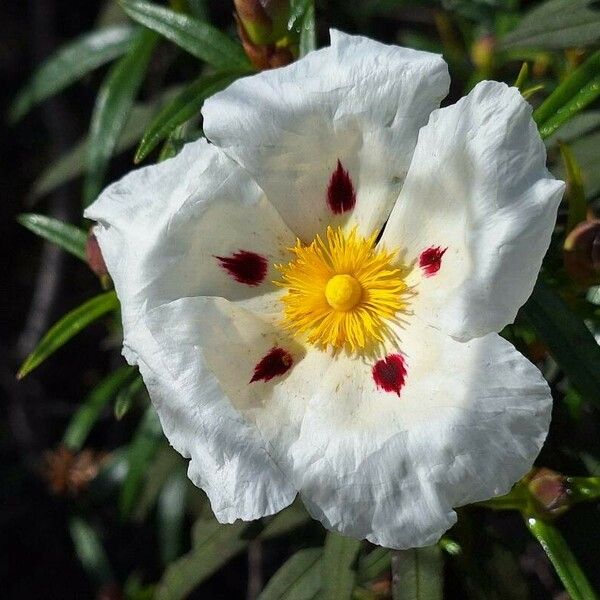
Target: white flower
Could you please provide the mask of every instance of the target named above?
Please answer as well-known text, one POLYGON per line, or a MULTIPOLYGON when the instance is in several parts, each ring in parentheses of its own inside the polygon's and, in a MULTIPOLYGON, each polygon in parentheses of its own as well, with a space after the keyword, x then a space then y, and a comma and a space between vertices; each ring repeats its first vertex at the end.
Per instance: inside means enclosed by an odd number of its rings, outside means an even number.
POLYGON ((437 110, 449 87, 448 69, 440 56, 382 44, 333 31, 331 44, 292 65, 236 81, 204 104, 204 129, 208 139, 189 144, 172 160, 136 171, 108 188, 85 214, 99 223, 96 233, 122 305, 125 357, 139 366, 169 441, 189 462, 189 478, 206 492, 220 522, 255 519, 284 509, 299 493, 310 513, 328 528, 395 549, 432 544, 456 520, 455 507, 504 493, 529 469, 546 436, 551 412, 550 390, 537 369, 495 333, 511 321, 530 294, 547 247, 564 185, 552 178, 545 166, 545 151, 527 104, 516 89, 497 82, 483 82, 457 104, 437 110))

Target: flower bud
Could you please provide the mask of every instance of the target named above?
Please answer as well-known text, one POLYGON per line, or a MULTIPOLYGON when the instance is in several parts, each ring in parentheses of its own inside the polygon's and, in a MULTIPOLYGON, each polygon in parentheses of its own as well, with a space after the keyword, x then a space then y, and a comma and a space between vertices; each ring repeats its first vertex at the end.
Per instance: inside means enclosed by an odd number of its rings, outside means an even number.
POLYGON ((90 229, 85 250, 87 263, 90 268, 99 278, 104 289, 108 289, 110 287, 111 281, 103 256, 96 237, 92 229, 90 229))
POLYGON ((290 49, 284 45, 266 44, 258 44, 252 41, 249 36, 247 31, 242 24, 239 16, 237 19, 238 27, 238 31, 244 50, 251 62, 258 70, 264 70, 284 66, 293 62, 294 56, 290 49))
POLYGON ((253 44, 260 45, 273 44, 286 35, 287 29, 287 22, 289 15, 289 0, 234 0, 240 27, 244 29, 247 37, 253 44))
POLYGON ((535 505, 536 512, 545 518, 554 518, 565 512, 569 507, 569 490, 566 476, 547 468, 541 468, 534 471, 527 484, 528 490, 535 505))
POLYGON ((574 281, 585 286, 600 284, 600 220, 592 219, 580 223, 569 233, 564 244, 564 264, 569 277, 574 281))
POLYGON ((494 36, 490 35, 485 35, 478 39, 472 44, 470 53, 471 55, 471 60, 474 66, 480 70, 487 71, 492 67, 496 42, 494 36))

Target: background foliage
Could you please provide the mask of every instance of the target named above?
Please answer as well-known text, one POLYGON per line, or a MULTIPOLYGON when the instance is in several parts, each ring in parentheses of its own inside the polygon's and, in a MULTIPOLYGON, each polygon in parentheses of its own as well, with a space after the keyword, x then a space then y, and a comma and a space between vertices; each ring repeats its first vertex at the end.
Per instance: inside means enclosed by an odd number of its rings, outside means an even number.
POLYGON ((600 233, 594 228, 600 194, 600 10, 590 0, 364 0, 360 2, 293 0, 281 32, 261 34, 245 46, 253 60, 281 61, 327 43, 329 26, 367 35, 380 40, 443 53, 452 73, 451 103, 484 78, 516 84, 535 107, 534 117, 547 144, 551 170, 569 182, 551 248, 532 298, 504 334, 545 372, 556 400, 551 431, 535 471, 504 498, 459 509, 459 523, 434 547, 397 553, 325 532, 298 504, 262 522, 218 525, 203 494, 187 481, 184 462, 165 441, 138 374, 121 359, 118 302, 90 241, 81 211, 106 183, 138 164, 172 157, 185 142, 203 135, 199 109, 206 98, 255 68, 238 40, 231 2, 198 0, 74 3, 58 0, 31 0, 0 5, 3 128, 1 154, 4 232, 0 240, 6 280, 2 297, 0 382, 4 397, 0 425, 0 519, 1 589, 5 598, 249 598, 272 599, 481 598, 502 599, 567 598, 593 600, 600 589, 600 350, 598 345, 600 321, 600 233))

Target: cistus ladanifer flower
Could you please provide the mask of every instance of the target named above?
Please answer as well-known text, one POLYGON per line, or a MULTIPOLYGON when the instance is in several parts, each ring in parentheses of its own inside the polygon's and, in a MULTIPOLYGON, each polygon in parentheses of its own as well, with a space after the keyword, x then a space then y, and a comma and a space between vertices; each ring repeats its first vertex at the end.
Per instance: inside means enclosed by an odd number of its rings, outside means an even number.
POLYGON ((278 512, 300 496, 311 515, 332 530, 396 549, 432 544, 457 520, 453 508, 504 493, 530 468, 545 439, 552 409, 549 388, 536 368, 496 333, 509 323, 530 294, 550 239, 564 185, 547 172, 545 151, 527 104, 515 88, 485 80, 454 105, 438 109, 449 88, 448 68, 440 56, 331 31, 331 46, 311 53, 292 65, 241 79, 208 100, 203 108, 205 139, 187 145, 174 159, 135 171, 106 189, 85 214, 99 223, 95 231, 122 305, 125 357, 139 366, 169 442, 189 460, 189 478, 206 492, 218 521, 250 520, 278 512))

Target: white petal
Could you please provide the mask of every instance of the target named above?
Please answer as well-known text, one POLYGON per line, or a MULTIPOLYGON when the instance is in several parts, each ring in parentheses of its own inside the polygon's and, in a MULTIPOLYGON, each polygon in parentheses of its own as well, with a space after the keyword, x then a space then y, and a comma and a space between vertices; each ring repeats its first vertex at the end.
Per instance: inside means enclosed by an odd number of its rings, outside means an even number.
POLYGON ((426 123, 429 114, 447 93, 449 82, 447 67, 442 58, 433 54, 382 44, 363 37, 351 36, 331 31, 331 46, 311 53, 294 64, 241 79, 206 101, 203 109, 205 134, 251 173, 286 222, 305 242, 309 242, 331 222, 357 224, 362 233, 369 235, 380 227, 387 217, 404 179, 420 127, 426 123), (336 218, 327 204, 327 187, 339 159, 353 181, 357 197, 355 209, 336 218))
POLYGON ((271 282, 278 276, 272 264, 289 259, 285 248, 294 244, 295 238, 257 186, 240 167, 203 139, 188 145, 174 158, 159 164, 134 171, 105 190, 94 204, 87 209, 86 216, 99 222, 96 232, 101 249, 122 305, 125 326, 136 320, 142 311, 183 296, 214 295, 252 304, 256 309, 270 311, 279 293, 271 282), (258 285, 240 284, 224 266, 222 260, 240 251, 251 252, 254 260, 264 261, 266 269, 258 285))
POLYGON ((323 366, 322 385, 307 407, 299 440, 292 447, 296 485, 311 514, 326 526, 346 535, 368 539, 374 543, 393 548, 418 547, 434 543, 457 519, 452 508, 505 493, 530 468, 544 441, 550 421, 551 405, 550 391, 538 370, 496 333, 463 344, 428 326, 414 326, 403 333, 401 346, 408 372, 400 395, 377 388, 372 375, 372 363, 341 356, 327 368, 323 366))
MULTIPOLYGON (((290 411, 299 404, 292 394, 282 393, 286 376, 275 377, 270 382, 251 382, 256 364, 274 347, 284 347, 293 357, 294 363, 302 361, 304 350, 275 328, 251 313, 221 298, 198 297, 180 299, 148 311, 124 339, 129 357, 138 363, 168 440, 181 454, 191 458, 188 475, 195 484, 206 491, 217 520, 230 523, 238 518, 249 520, 275 513, 291 503, 297 493, 290 480, 272 457, 273 447, 255 424, 262 419, 275 424, 269 428, 285 438, 292 419, 290 411)), ((299 429, 295 426, 291 435, 299 429)))
POLYGON ((514 320, 518 310, 530 295, 544 255, 548 247, 564 185, 547 171, 545 149, 531 116, 531 108, 516 89, 497 82, 482 82, 467 96, 454 105, 433 112, 429 122, 421 131, 406 181, 383 235, 382 242, 389 247, 400 247, 406 262, 414 264, 413 279, 417 296, 413 303, 414 310, 423 319, 462 341, 500 329, 514 320), (429 247, 448 248, 442 258, 440 270, 434 276, 424 277, 418 264, 420 254, 429 247))

